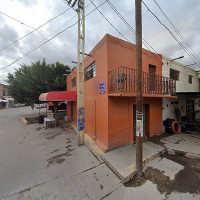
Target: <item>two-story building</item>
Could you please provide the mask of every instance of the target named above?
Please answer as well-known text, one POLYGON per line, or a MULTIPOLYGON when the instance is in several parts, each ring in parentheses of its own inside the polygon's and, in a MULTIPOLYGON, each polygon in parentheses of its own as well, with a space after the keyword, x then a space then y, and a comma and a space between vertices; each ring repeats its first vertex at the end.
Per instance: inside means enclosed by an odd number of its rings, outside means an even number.
POLYGON ((177 120, 181 117, 183 121, 192 122, 199 120, 200 120, 200 72, 198 72, 189 67, 183 65, 175 61, 170 61, 170 59, 166 57, 163 56, 164 60, 163 62, 162 73, 163 76, 171 78, 176 81, 176 89, 177 97, 179 97, 175 100, 165 99, 163 99, 163 120, 169 118, 177 120))
MULTIPOLYGON (((85 92, 84 96, 85 120, 85 132, 103 151, 107 151, 130 144, 135 142, 136 129, 135 131, 136 123, 136 46, 132 44, 107 34, 106 34, 102 40, 97 44, 85 59, 85 92)), ((144 105, 144 127, 145 137, 150 137, 160 133, 163 131, 162 109, 162 98, 175 98, 175 81, 169 78, 162 77, 162 56, 143 49, 143 93, 144 97, 143 101, 144 105)), ((77 105, 76 101, 67 101, 67 117, 71 119, 73 124, 77 126, 77 105)), ((67 78, 67 91, 76 91, 77 89, 76 68, 67 78)))

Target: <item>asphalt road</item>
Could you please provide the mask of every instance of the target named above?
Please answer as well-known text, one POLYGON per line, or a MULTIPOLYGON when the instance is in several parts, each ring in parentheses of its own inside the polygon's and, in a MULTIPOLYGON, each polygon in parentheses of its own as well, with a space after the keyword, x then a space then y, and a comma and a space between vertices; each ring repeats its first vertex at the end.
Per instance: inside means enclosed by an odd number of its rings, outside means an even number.
MULTIPOLYGON (((130 199, 152 199, 156 200, 165 199, 200 199, 199 195, 195 193, 171 191, 167 194, 159 189, 159 184, 150 179, 143 181, 139 181, 140 184, 130 184, 124 186, 118 178, 105 164, 102 160, 94 155, 85 145, 77 147, 77 137, 75 133, 70 127, 63 124, 55 128, 50 128, 44 129, 43 125, 35 124, 26 126, 20 121, 20 116, 36 114, 39 111, 35 109, 32 111, 30 107, 23 108, 16 108, 5 110, 0 110, 0 200, 52 200, 77 200, 82 199, 89 200, 115 199, 113 200, 130 199)), ((178 172, 183 170, 183 166, 167 158, 161 158, 150 163, 146 166, 158 169, 158 170, 173 179, 178 172)))

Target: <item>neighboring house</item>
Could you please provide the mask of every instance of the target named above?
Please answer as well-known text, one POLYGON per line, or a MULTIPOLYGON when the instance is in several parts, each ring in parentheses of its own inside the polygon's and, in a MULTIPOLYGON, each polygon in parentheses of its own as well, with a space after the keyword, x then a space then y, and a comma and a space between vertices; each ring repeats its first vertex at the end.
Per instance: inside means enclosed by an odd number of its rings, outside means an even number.
POLYGON ((7 85, 3 84, 0 83, 0 98, 2 98, 4 96, 8 96, 8 92, 7 85))
POLYGON ((12 108, 14 104, 14 99, 10 96, 8 96, 8 92, 7 85, 3 84, 0 84, 0 109, 7 108, 12 108))
MULTIPOLYGON (((102 40, 97 44, 85 59, 85 93, 84 97, 85 119, 85 133, 104 151, 109 151, 135 142, 135 138, 136 132, 135 128, 136 120, 136 46, 107 34, 106 34, 102 40)), ((162 55, 155 54, 144 49, 143 50, 143 63, 144 97, 143 101, 144 105, 144 127, 145 137, 150 137, 163 132, 162 107, 162 98, 175 98, 175 82, 171 79, 163 79, 162 74, 162 55)), ((67 117, 72 120, 72 124, 77 125, 77 101, 67 101, 67 117)), ((77 87, 76 68, 67 78, 67 91, 76 91, 77 87)))
POLYGON ((169 77, 175 80, 176 80, 176 86, 177 100, 163 99, 163 120, 169 118, 177 120, 181 119, 188 122, 193 122, 199 120, 200 120, 200 72, 198 72, 175 61, 170 61, 170 59, 166 57, 163 56, 164 60, 162 70, 163 71, 162 75, 166 77, 169 77))

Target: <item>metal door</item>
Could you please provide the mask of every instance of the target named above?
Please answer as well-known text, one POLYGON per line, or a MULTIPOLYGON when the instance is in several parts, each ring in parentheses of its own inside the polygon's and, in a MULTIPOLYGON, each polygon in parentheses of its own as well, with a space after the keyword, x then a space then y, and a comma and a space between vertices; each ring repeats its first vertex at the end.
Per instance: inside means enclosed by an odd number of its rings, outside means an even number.
POLYGON ((187 122, 193 122, 194 120, 194 116, 195 118, 194 113, 194 100, 186 100, 186 118, 187 122))

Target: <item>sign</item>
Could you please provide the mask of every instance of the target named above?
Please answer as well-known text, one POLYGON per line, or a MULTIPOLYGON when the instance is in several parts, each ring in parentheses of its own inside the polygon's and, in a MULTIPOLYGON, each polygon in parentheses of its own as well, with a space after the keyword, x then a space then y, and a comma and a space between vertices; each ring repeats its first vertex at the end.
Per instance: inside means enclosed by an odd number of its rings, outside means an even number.
POLYGON ((100 83, 100 94, 105 94, 106 93, 105 88, 106 90, 106 86, 105 81, 104 81, 100 83))
POLYGON ((85 128, 84 112, 84 110, 83 106, 79 108, 78 111, 78 131, 84 130, 85 128))

